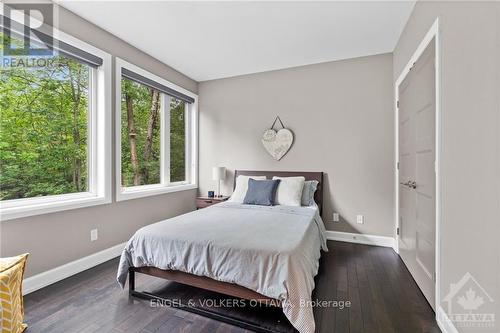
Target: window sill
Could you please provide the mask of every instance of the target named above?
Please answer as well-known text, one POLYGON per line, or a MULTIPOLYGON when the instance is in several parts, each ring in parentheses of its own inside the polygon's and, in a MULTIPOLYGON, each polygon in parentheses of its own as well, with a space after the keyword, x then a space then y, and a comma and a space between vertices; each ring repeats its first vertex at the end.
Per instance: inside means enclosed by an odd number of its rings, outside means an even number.
POLYGON ((170 186, 158 185, 150 185, 133 187, 123 188, 117 193, 116 197, 116 201, 123 201, 133 199, 164 194, 195 189, 199 187, 195 184, 183 184, 181 185, 174 185, 170 186))
POLYGON ((86 207, 111 203, 111 198, 90 193, 75 193, 71 194, 57 195, 45 197, 14 200, 11 202, 0 203, 0 220, 3 221, 25 217, 45 214, 86 207))

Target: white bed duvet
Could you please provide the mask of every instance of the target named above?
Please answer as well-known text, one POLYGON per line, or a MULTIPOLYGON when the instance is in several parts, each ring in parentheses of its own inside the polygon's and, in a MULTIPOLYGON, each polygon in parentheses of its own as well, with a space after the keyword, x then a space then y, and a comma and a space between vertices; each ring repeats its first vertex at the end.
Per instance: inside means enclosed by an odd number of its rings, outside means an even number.
POLYGON ((225 202, 216 205, 146 226, 137 231, 127 244, 121 256, 117 277, 119 283, 124 287, 129 267, 153 266, 161 269, 177 270, 226 282, 234 283, 283 302, 283 312, 295 328, 302 333, 313 333, 316 329, 310 300, 314 285, 314 277, 318 272, 320 253, 321 249, 327 251, 324 225, 316 207, 258 206, 243 205, 237 203, 225 202))

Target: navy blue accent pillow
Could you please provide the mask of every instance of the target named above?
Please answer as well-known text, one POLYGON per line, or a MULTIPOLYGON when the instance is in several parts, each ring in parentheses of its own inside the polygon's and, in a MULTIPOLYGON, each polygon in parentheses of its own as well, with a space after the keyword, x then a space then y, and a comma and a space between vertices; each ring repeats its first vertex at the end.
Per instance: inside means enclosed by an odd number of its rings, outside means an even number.
POLYGON ((276 191, 280 180, 259 180, 249 179, 248 184, 248 189, 243 202, 244 204, 257 205, 270 206, 274 205, 276 191))

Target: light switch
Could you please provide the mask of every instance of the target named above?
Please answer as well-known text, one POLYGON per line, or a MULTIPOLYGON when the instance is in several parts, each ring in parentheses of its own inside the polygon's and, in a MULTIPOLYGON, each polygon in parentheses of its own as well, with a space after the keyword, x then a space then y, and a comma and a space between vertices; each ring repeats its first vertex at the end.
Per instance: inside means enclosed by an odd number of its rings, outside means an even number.
POLYGON ((362 215, 357 215, 357 223, 359 224, 363 224, 364 222, 364 216, 362 215))

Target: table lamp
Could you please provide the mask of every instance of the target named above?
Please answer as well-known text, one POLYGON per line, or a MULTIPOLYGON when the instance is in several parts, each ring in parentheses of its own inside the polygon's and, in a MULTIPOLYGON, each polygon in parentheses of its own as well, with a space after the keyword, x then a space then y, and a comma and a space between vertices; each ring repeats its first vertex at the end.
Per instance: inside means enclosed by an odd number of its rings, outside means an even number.
POLYGON ((212 170, 212 176, 213 180, 217 181, 217 197, 221 197, 220 189, 221 181, 225 179, 226 173, 226 168, 224 167, 213 167, 212 170))

